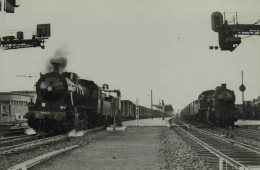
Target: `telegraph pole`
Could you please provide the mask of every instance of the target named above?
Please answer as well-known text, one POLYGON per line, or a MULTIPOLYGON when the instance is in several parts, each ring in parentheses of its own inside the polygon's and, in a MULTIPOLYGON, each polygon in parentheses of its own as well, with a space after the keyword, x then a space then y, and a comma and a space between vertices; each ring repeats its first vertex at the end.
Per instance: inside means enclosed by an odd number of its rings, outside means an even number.
MULTIPOLYGON (((244 90, 242 90, 242 102, 244 106, 244 90)), ((243 81, 244 73, 242 70, 241 74, 242 78, 242 84, 243 86, 243 81)))
POLYGON ((162 99, 162 120, 164 120, 164 101, 162 99))
POLYGON ((244 110, 244 92, 246 89, 246 88, 243 83, 243 79, 244 75, 243 69, 241 72, 242 80, 242 84, 239 88, 239 89, 242 93, 242 116, 245 116, 244 113, 245 115, 244 110))
POLYGON ((136 126, 138 126, 139 116, 139 98, 136 98, 136 126))
POLYGON ((152 116, 153 112, 153 94, 151 89, 151 108, 150 115, 153 120, 153 114, 152 116))

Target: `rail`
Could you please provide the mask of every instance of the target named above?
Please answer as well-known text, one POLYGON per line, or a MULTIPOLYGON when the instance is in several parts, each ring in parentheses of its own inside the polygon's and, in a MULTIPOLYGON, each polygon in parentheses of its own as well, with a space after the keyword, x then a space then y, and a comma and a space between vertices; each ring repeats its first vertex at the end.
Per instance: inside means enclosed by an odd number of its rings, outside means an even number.
MULTIPOLYGON (((230 143, 231 143, 243 148, 257 153, 260 154, 260 148, 255 147, 247 144, 236 141, 231 139, 225 138, 209 132, 205 130, 200 129, 193 126, 189 125, 189 127, 200 131, 204 133, 215 137, 222 140, 227 141, 230 143)), ((187 124, 183 122, 180 119, 179 121, 187 126, 187 124)))
MULTIPOLYGON (((19 152, 19 151, 27 149, 41 145, 42 145, 46 144, 63 140, 67 140, 67 138, 72 137, 81 137, 76 135, 72 136, 68 136, 67 134, 64 135, 62 135, 51 137, 46 138, 32 141, 15 145, 4 147, 0 148, 0 155, 5 155, 10 153, 19 152)), ((104 129, 105 126, 100 126, 102 127, 97 127, 92 129, 88 129, 83 132, 82 131, 83 135, 84 135, 97 131, 104 129)))
POLYGON ((43 155, 39 156, 27 161, 20 164, 14 166, 8 169, 9 170, 26 170, 32 168, 49 160, 52 158, 57 156, 63 153, 79 147, 79 145, 73 145, 75 146, 67 147, 58 151, 54 151, 43 155))
MULTIPOLYGON (((176 126, 176 127, 189 136, 190 138, 203 147, 214 155, 218 157, 219 159, 219 170, 222 170, 223 168, 223 163, 224 161, 230 165, 231 166, 237 168, 235 169, 244 170, 248 170, 259 169, 259 167, 248 167, 231 158, 223 153, 222 153, 214 148, 210 146, 206 143, 202 141, 182 128, 178 125, 174 123, 172 124, 176 126)), ((181 121, 179 122, 183 123, 183 126, 191 128, 193 128, 193 126, 188 125, 185 123, 181 121)), ((207 132, 207 134, 213 135, 212 134, 212 133, 207 132)), ((196 130, 200 130, 201 129, 195 128, 196 130)), ((215 136, 219 137, 220 136, 214 135, 215 136)), ((238 141, 234 141, 235 143, 238 141)), ((221 140, 223 140, 222 138, 221 140)))
POLYGON ((50 138, 41 139, 34 141, 24 143, 0 148, 0 155, 3 155, 11 153, 20 151, 26 149, 36 146, 45 144, 53 142, 62 140, 67 139, 67 135, 58 135, 60 136, 48 137, 50 138))

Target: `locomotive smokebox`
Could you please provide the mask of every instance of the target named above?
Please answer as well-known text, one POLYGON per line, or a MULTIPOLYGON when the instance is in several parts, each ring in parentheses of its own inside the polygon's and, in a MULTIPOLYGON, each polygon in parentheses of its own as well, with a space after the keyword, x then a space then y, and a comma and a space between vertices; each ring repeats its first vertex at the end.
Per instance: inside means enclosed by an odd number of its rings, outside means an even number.
POLYGON ((51 63, 53 66, 53 72, 58 72, 59 74, 59 71, 60 63, 51 62, 51 63))
POLYGON ((225 89, 226 89, 226 84, 221 84, 222 88, 225 89))

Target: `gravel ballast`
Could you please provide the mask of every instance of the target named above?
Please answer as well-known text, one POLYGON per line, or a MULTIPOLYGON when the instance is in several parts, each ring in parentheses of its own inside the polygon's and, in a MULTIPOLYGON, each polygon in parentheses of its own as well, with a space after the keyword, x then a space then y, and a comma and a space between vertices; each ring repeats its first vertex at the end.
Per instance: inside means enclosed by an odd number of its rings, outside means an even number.
POLYGON ((166 165, 165 169, 211 169, 205 162, 196 152, 192 151, 190 147, 186 144, 176 132, 168 128, 161 134, 161 142, 162 144, 160 152, 161 152, 161 156, 163 157, 166 162, 167 166, 166 165))
POLYGON ((71 140, 58 143, 54 143, 40 146, 32 150, 24 151, 23 153, 11 154, 10 154, 6 156, 0 156, 0 170, 5 170, 17 164, 24 162, 33 158, 44 154, 50 152, 62 149, 63 148, 64 148, 76 145, 83 145, 91 143, 96 141, 96 140, 105 136, 108 134, 106 131, 102 130, 97 132, 88 134, 84 136, 75 138, 71 138, 69 139, 71 140))
MULTIPOLYGON (((166 127, 157 128, 161 129, 159 134, 157 138, 159 147, 156 151, 159 157, 163 162, 159 164, 164 165, 162 169, 210 169, 206 164, 203 159, 200 158, 197 153, 191 150, 191 149, 182 139, 176 132, 171 129, 166 127)), ((117 132, 112 134, 103 130, 99 131, 90 134, 84 135, 86 136, 76 138, 72 138, 68 141, 64 141, 59 143, 53 143, 48 145, 44 145, 32 150, 23 153, 15 154, 4 156, 0 156, 0 170, 3 170, 25 161, 46 153, 61 149, 67 147, 77 145, 81 145, 81 146, 93 143, 96 145, 99 143, 94 143, 95 141, 104 140, 104 137, 108 137, 110 138, 116 134, 120 136, 118 133, 122 134, 125 132, 117 132)), ((153 130, 148 132, 151 133, 155 131, 153 130)))

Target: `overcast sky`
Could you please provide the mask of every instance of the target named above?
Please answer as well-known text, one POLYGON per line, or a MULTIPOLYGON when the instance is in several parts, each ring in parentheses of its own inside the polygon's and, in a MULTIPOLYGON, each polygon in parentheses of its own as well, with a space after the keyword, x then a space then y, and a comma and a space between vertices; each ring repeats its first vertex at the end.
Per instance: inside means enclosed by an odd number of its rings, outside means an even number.
MULTIPOLYGON (((153 90, 155 105, 161 98, 168 104, 172 104, 176 111, 196 99, 200 93, 206 90, 213 89, 222 83, 226 83, 228 88, 235 91, 237 103, 241 103, 241 93, 238 88, 241 84, 241 69, 245 72, 244 83, 246 87, 245 100, 251 100, 260 96, 260 36, 254 36, 242 40, 242 42, 234 52, 215 50, 209 50, 209 46, 218 44, 218 34, 211 29, 211 15, 214 11, 225 12, 228 20, 232 20, 233 12, 238 12, 238 23, 253 23, 260 19, 260 0, 254 0, 195 0, 70 0, 19 0, 20 7, 15 9, 15 14, 1 14, 0 19, 1 36, 6 35, 6 30, 36 29, 36 24, 51 23, 51 38, 47 41, 45 49, 33 48, 14 50, 0 50, 0 91, 23 90, 34 90, 34 85, 38 78, 20 78, 15 75, 38 75, 46 72, 47 63, 54 54, 56 50, 61 49, 68 53, 68 64, 66 70, 76 72, 81 78, 93 80, 100 86, 104 83, 109 84, 111 89, 120 89, 122 93, 122 98, 134 101, 139 97, 140 104, 150 107, 150 90, 153 90)), ((26 36, 30 36, 32 32, 26 32, 26 36)))

